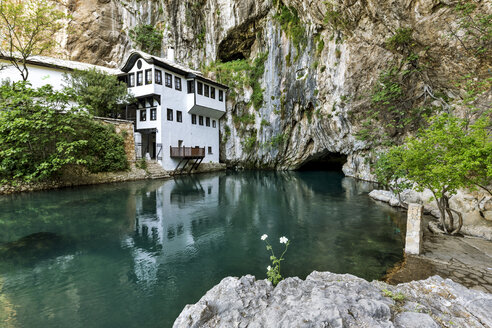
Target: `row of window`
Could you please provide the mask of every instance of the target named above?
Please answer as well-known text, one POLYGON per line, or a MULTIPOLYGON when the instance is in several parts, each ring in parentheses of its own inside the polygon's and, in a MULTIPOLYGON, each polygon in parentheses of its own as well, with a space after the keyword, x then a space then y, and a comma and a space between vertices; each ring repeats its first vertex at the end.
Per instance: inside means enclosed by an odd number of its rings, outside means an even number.
MULTIPOLYGON (((200 115, 198 118, 198 124, 203 126, 205 121, 205 126, 210 127, 212 122, 212 127, 216 129, 217 123, 216 125, 216 120, 211 120, 210 117, 205 117, 200 115)), ((153 121, 157 120, 157 108, 150 108, 150 120, 153 121)), ((173 109, 167 108, 167 121, 174 121, 174 113, 173 109)), ((140 109, 140 121, 147 121, 147 109, 140 109)), ((176 121, 182 123, 182 111, 176 111, 176 121)), ((191 115, 192 124, 197 125, 197 115, 193 114, 191 115)))
MULTIPOLYGON (((136 85, 135 82, 135 73, 128 74, 128 78, 127 83, 128 87, 140 86, 144 85, 152 84, 152 69, 146 69, 145 72, 145 82, 144 79, 144 71, 140 71, 136 72, 136 85)), ((197 81, 197 91, 199 95, 216 99, 216 88, 208 85, 201 82, 197 81)), ((172 74, 165 73, 165 86, 171 88, 173 87, 173 78, 172 74)), ((174 75, 174 85, 176 90, 181 91, 182 89, 182 81, 180 77, 174 75)), ((155 68, 155 83, 161 85, 162 85, 162 71, 155 68)), ((187 92, 190 94, 195 92, 195 84, 193 80, 189 80, 187 83, 187 92)), ((224 94, 223 90, 218 90, 218 100, 222 102, 224 99, 224 94)))
MULTIPOLYGON (((145 72, 145 82, 144 79, 144 71, 140 71, 136 72, 136 82, 135 79, 135 73, 128 74, 127 84, 129 88, 130 87, 139 86, 152 84, 153 80, 152 69, 146 69, 145 72)), ((155 69, 154 73, 155 83, 161 85, 162 85, 162 70, 155 69)), ((173 77, 170 73, 165 73, 165 86, 171 88, 173 87, 173 77)), ((182 87, 181 78, 177 76, 174 76, 174 84, 176 90, 181 91, 182 87)))
MULTIPOLYGON (((209 97, 213 99, 216 99, 216 91, 215 87, 211 86, 208 85, 201 82, 197 81, 197 93, 206 97, 209 97)), ((222 90, 218 90, 218 95, 219 101, 223 101, 224 99, 224 94, 222 90)), ((195 92, 194 91, 190 92, 189 88, 188 91, 190 93, 195 92)))
MULTIPOLYGON (((215 128, 216 128, 216 120, 212 120, 208 117, 205 117, 205 126, 210 127, 210 123, 212 122, 212 127, 215 128)), ((204 116, 199 115, 198 118, 198 124, 203 126, 204 124, 204 116)), ((192 124, 197 124, 197 116, 196 114, 192 114, 191 118, 192 122, 192 124)))
MULTIPOLYGON (((153 121, 157 120, 157 109, 155 108, 151 108, 150 111, 150 120, 153 121)), ((145 109, 141 109, 140 112, 140 121, 146 121, 147 119, 147 110, 145 109)))

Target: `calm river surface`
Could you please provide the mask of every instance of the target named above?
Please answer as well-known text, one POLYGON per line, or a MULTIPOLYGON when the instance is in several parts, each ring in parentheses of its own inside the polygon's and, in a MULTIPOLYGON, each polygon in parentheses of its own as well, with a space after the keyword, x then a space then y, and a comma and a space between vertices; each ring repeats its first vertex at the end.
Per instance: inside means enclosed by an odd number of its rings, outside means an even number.
POLYGON ((254 172, 224 173, 181 178, 175 180, 137 182, 32 193, 0 197, 0 327, 170 327, 184 306, 197 301, 209 289, 225 277, 252 274, 265 279, 269 257, 260 236, 266 232, 274 248, 280 250, 279 237, 286 235, 292 241, 281 272, 286 276, 304 277, 314 270, 327 270, 339 273, 351 273, 370 280, 380 278, 388 268, 401 259, 403 246, 404 213, 372 200, 367 195, 372 186, 333 172, 254 172))

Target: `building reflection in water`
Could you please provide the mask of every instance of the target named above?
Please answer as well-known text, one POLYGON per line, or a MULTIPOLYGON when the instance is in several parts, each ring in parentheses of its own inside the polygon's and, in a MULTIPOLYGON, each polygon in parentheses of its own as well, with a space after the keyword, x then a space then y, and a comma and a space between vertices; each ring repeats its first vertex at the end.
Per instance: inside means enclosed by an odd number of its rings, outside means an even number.
POLYGON ((219 204, 219 181, 220 175, 214 175, 209 177, 182 176, 146 189, 141 190, 136 192, 135 199, 136 208, 134 233, 126 238, 124 242, 125 246, 132 250, 134 261, 134 272, 129 273, 129 277, 136 282, 151 285, 157 282, 158 270, 160 265, 171 262, 185 252, 191 256, 196 253, 195 244, 195 238, 192 233, 195 220, 201 220, 204 213, 199 213, 205 202, 210 209, 219 204))

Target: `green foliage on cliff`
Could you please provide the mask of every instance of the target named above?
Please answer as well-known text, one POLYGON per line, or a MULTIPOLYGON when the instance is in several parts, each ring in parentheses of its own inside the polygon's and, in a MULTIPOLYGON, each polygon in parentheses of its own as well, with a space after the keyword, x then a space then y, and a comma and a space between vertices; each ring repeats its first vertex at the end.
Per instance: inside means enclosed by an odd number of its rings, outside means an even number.
POLYGON ((163 37, 162 31, 157 30, 153 25, 138 25, 129 31, 130 39, 137 44, 139 48, 143 51, 151 54, 158 55, 162 47, 162 43, 163 37))
POLYGON ((252 135, 253 136, 248 137, 241 141, 242 147, 243 145, 243 151, 247 152, 245 153, 249 153, 253 150, 257 143, 257 139, 256 134, 252 135))
POLYGON ((350 22, 345 16, 339 3, 335 3, 335 4, 330 1, 325 1, 323 2, 326 7, 326 11, 325 16, 323 22, 327 25, 331 26, 332 29, 337 30, 346 30, 349 28, 350 22))
POLYGON ((242 124, 247 125, 254 124, 255 122, 255 115, 253 114, 244 114, 240 116, 235 116, 234 115, 233 120, 236 125, 242 124))
POLYGON ((268 53, 259 53, 257 57, 252 60, 248 59, 236 60, 223 63, 219 61, 214 62, 203 68, 204 74, 214 73, 216 80, 230 87, 230 96, 234 98, 240 92, 242 95, 244 87, 251 87, 253 91, 251 98, 251 102, 256 110, 260 109, 264 102, 263 95, 263 89, 260 82, 265 70, 265 62, 268 56, 268 53))
POLYGON ((306 45, 306 33, 303 24, 300 19, 297 11, 295 8, 284 5, 281 1, 277 1, 277 13, 273 17, 279 22, 282 29, 291 40, 293 44, 297 51, 296 59, 300 55, 301 51, 306 45))
POLYGON ((376 164, 376 173, 381 182, 401 188, 403 183, 412 183, 419 192, 428 189, 432 191, 441 214, 443 230, 455 233, 459 232, 462 222, 461 213, 449 208, 449 198, 461 188, 472 188, 479 186, 483 188, 492 183, 492 136, 491 132, 492 124, 489 115, 485 115, 474 122, 447 114, 431 117, 429 127, 421 130, 416 137, 407 138, 403 145, 390 148, 386 154, 381 155, 376 164), (453 223, 456 214, 459 221, 456 228, 453 223), (449 227, 445 226, 444 219, 447 215, 449 222, 449 227))
POLYGON ((88 114, 70 106, 68 94, 54 91, 50 85, 35 90, 25 83, 15 83, 0 85, 0 183, 9 183, 20 181, 29 182, 54 178, 66 165, 83 165, 93 172, 109 171, 126 169, 128 165, 124 149, 123 138, 114 132, 114 127, 97 122, 88 114))
POLYGON ((413 98, 408 95, 410 89, 409 85, 413 84, 411 75, 418 73, 418 69, 403 70, 399 67, 393 66, 381 73, 377 82, 370 96, 371 106, 367 111, 363 113, 362 128, 358 131, 356 135, 358 139, 368 141, 377 144, 390 145, 395 142, 397 138, 403 136, 407 131, 415 130, 426 123, 425 119, 436 110, 433 106, 425 103, 421 105, 417 103, 418 98, 413 98))
POLYGON ((406 48, 410 48, 414 42, 414 41, 412 37, 413 30, 410 28, 398 28, 395 32, 393 36, 389 37, 386 41, 386 45, 389 49, 394 50, 396 50, 401 47, 406 48))
POLYGON ((480 11, 476 2, 469 0, 459 0, 455 7, 455 11, 458 15, 458 30, 453 30, 451 33, 454 37, 458 39, 467 52, 472 54, 478 57, 489 58, 492 46, 492 14, 480 11))
POLYGON ((88 70, 76 70, 69 74, 65 74, 64 78, 67 85, 65 91, 70 95, 72 100, 87 108, 92 115, 106 117, 116 117, 119 105, 123 105, 132 102, 133 98, 128 92, 128 89, 125 83, 118 81, 117 77, 94 69, 88 70))

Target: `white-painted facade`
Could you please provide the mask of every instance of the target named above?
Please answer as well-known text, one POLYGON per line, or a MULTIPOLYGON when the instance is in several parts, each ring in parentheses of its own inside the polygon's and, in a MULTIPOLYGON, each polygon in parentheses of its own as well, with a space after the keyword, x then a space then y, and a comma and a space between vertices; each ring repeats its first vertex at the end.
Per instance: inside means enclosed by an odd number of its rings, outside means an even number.
MULTIPOLYGON (((107 73, 116 75, 121 71, 105 67, 78 62, 57 59, 43 56, 34 56, 29 58, 27 65, 28 71, 28 80, 31 84, 33 88, 38 88, 50 84, 56 90, 61 90, 65 86, 64 81, 64 74, 69 73, 75 69, 82 70, 86 70, 94 68, 107 73)), ((22 81, 22 76, 15 66, 12 65, 10 61, 5 58, 0 57, 0 67, 5 67, 0 72, 0 82, 7 80, 11 82, 22 81)))
POLYGON ((226 87, 211 80, 202 77, 199 72, 188 69, 163 59, 151 56, 138 52, 133 52, 129 57, 122 68, 123 73, 119 77, 127 83, 130 91, 138 100, 138 107, 135 114, 136 130, 137 156, 154 158, 167 170, 174 170, 183 159, 178 157, 171 157, 171 147, 205 148, 203 162, 219 163, 219 120, 224 114, 226 110, 226 87))

